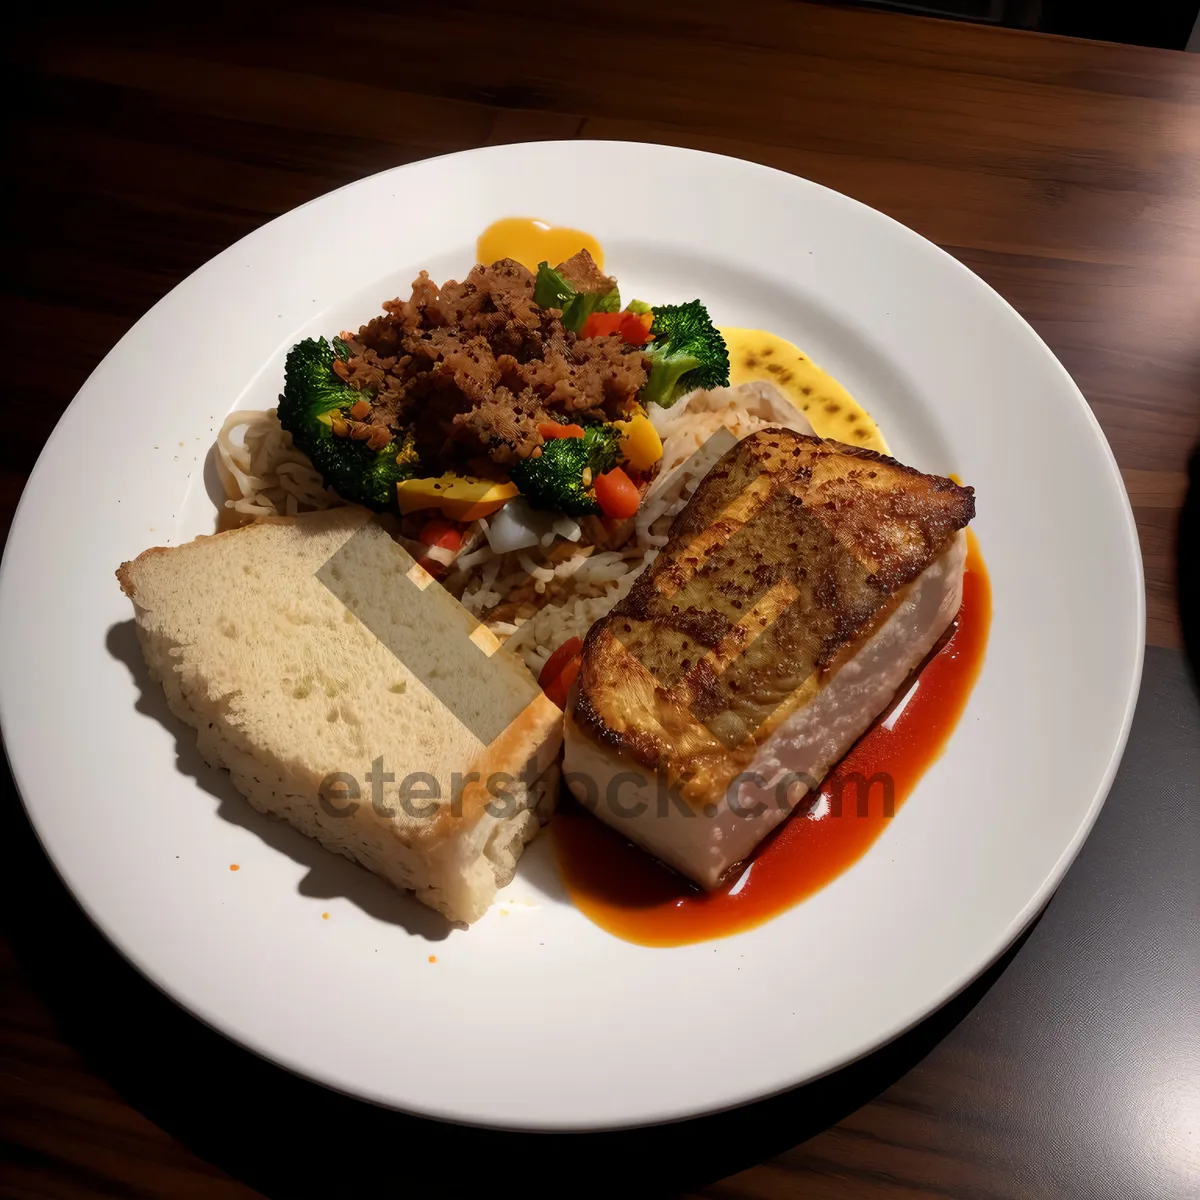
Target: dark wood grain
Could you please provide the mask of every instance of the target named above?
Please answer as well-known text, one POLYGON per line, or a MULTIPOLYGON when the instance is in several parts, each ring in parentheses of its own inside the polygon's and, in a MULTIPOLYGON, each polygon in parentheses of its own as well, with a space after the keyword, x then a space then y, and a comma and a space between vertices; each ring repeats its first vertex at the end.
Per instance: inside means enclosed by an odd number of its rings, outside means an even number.
MULTIPOLYGON (((209 257, 274 216, 361 175, 422 157, 489 143, 572 137, 653 140, 735 154, 813 178, 889 213, 950 251, 994 286, 1030 321, 1075 377, 1114 447, 1134 506, 1146 565, 1150 643, 1176 647, 1175 538, 1189 455, 1200 433, 1200 58, 778 0, 551 6, 524 1, 476 4, 229 6, 213 11, 29 9, 8 50, 19 101, 8 114, 6 191, 12 231, 0 316, 10 336, 0 456, 0 518, 6 531, 24 479, 66 403, 109 348, 151 304, 209 257)), ((42 1001, 44 974, 0 945, 0 1132, 6 1144, 0 1191, 17 1197, 249 1197, 256 1195, 137 1113, 75 1049, 42 1001)), ((713 1197, 1003 1197, 1039 1194, 1005 1175, 1006 1155, 1021 1132, 1004 1124, 1004 1099, 987 1086, 992 1063, 942 1056, 913 1066, 871 1103, 869 1088, 847 1111, 801 1125, 760 1152, 777 1156, 707 1189, 713 1197), (968 1112, 973 1145, 946 1142, 946 1114, 968 1112)), ((614 203, 636 204, 636 182, 572 181, 573 186, 611 186, 614 203)), ((986 1052, 1005 1055, 1001 1037, 986 1052)))

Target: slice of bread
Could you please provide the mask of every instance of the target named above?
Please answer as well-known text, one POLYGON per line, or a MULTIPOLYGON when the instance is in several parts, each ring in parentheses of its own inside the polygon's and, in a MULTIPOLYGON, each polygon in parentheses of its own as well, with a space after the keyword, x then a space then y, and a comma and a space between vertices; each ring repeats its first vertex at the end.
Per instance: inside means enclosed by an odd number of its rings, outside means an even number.
POLYGON ((454 920, 472 922, 484 913, 538 827, 538 807, 552 803, 562 718, 516 655, 499 648, 495 640, 361 508, 342 508, 293 518, 273 518, 173 548, 153 548, 117 570, 121 586, 134 602, 139 639, 152 675, 162 682, 171 710, 197 730, 200 750, 210 763, 226 768, 255 808, 286 820, 327 847, 366 866, 454 920))

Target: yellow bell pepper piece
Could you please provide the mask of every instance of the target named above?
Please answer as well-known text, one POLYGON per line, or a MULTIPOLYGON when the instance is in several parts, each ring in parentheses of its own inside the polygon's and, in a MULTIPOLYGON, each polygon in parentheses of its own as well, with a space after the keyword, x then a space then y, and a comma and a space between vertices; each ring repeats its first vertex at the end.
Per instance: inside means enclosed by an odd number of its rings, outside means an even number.
POLYGON ((408 479, 397 483, 397 501, 402 514, 428 509, 440 509, 443 516, 450 520, 471 521, 496 511, 507 501, 519 493, 515 484, 470 476, 447 473, 438 477, 408 479))
POLYGON ((653 424, 645 414, 637 413, 630 420, 613 422, 622 433, 620 448, 621 453, 630 466, 637 470, 647 470, 660 460, 663 454, 662 442, 653 424))

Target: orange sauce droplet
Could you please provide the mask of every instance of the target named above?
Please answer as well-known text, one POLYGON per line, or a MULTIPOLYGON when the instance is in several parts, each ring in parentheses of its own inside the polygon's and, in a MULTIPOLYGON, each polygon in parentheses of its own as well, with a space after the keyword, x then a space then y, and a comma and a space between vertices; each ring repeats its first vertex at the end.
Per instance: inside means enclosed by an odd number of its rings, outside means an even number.
POLYGON ((240 868, 239 864, 234 863, 230 865, 229 869, 232 873, 238 871, 240 868))
POLYGON ((588 233, 565 227, 557 227, 537 218, 511 217, 501 219, 488 226, 478 238, 476 252, 478 262, 490 265, 499 259, 512 258, 534 272, 543 260, 553 267, 568 259, 582 249, 586 249, 600 268, 604 267, 603 251, 598 241, 588 233))
POLYGON ((730 935, 757 926, 820 890, 860 858, 887 827, 929 766, 940 756, 963 711, 984 661, 991 620, 991 587, 974 533, 969 533, 962 605, 951 636, 925 665, 901 710, 897 704, 889 728, 878 722, 855 745, 824 782, 808 813, 796 812, 767 838, 749 864, 713 893, 704 893, 635 847, 572 800, 561 804, 551 825, 561 870, 572 900, 594 923, 624 940, 646 946, 682 945, 730 935), (856 773, 867 780, 884 772, 893 779, 893 815, 886 815, 883 785, 868 786, 865 805, 860 799, 861 786, 851 779, 856 773), (840 797, 840 816, 832 804, 840 797))
POLYGON ((329 912, 326 911, 321 914, 323 920, 328 920, 330 916, 329 912))
POLYGON ((428 962, 432 964, 437 963, 438 959, 436 955, 429 955, 428 958, 428 962))

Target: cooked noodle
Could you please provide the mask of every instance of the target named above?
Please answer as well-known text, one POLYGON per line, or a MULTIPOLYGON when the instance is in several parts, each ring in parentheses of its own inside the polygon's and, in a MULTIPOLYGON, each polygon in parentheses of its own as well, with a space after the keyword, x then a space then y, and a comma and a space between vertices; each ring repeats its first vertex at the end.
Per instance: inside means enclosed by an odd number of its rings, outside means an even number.
POLYGON ((272 515, 294 515, 341 505, 343 501, 323 485, 322 479, 306 456, 294 447, 291 434, 280 426, 275 409, 267 410, 238 410, 228 416, 217 436, 217 466, 226 495, 225 509, 249 519, 272 515), (242 438, 234 437, 240 429, 242 438))

